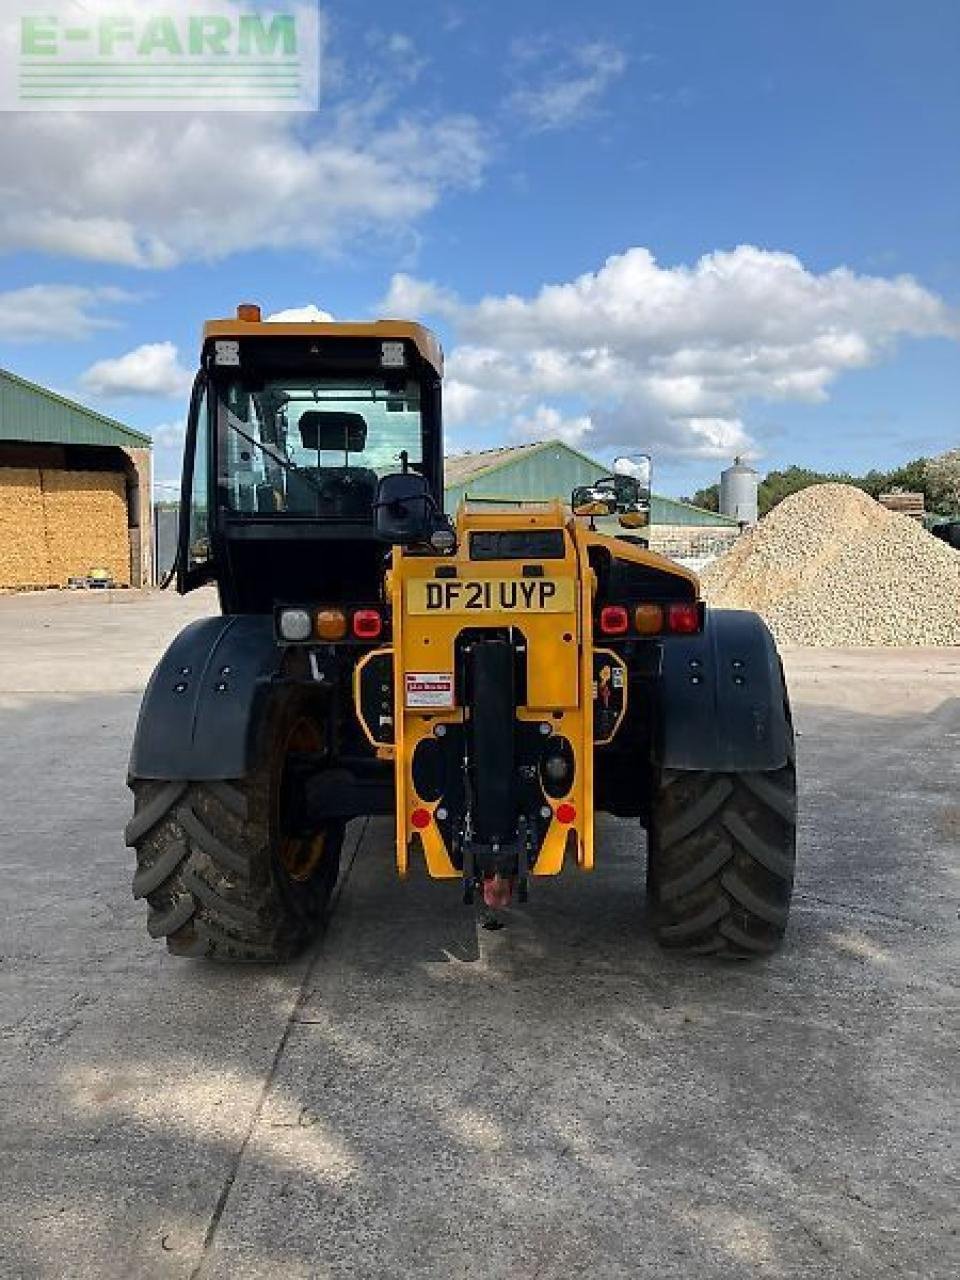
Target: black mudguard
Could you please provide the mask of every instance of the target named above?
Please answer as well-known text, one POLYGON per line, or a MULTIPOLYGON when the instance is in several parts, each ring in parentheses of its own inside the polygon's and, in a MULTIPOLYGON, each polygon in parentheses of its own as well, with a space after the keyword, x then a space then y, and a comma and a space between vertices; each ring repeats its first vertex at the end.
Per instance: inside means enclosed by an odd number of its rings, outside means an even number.
POLYGON ((775 770, 787 764, 791 736, 782 670, 774 639, 762 619, 752 612, 706 609, 704 632, 690 636, 673 636, 664 640, 653 746, 654 762, 664 768, 732 772, 775 770))
POLYGON ((192 623, 177 636, 154 671, 143 697, 128 770, 132 779, 216 781, 239 778, 250 772, 255 753, 258 712, 265 692, 281 665, 281 651, 275 640, 272 616, 239 615, 204 619, 192 623))

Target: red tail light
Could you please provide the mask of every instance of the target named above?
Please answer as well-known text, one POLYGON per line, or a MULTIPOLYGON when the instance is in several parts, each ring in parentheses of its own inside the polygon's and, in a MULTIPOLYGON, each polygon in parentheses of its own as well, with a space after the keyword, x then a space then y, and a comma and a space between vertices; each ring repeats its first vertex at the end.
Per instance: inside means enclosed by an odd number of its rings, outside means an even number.
POLYGON ((354 612, 352 619, 352 626, 354 637, 363 640, 377 640, 381 634, 383 627, 382 619, 378 611, 371 609, 361 609, 354 612))
POLYGON ((671 603, 668 608, 667 620, 668 630, 675 633, 684 634, 691 634, 700 631, 700 610, 697 603, 671 603))
POLYGON ((599 630, 606 635, 622 635, 628 631, 630 623, 628 611, 623 605, 607 605, 602 608, 599 619, 599 630))

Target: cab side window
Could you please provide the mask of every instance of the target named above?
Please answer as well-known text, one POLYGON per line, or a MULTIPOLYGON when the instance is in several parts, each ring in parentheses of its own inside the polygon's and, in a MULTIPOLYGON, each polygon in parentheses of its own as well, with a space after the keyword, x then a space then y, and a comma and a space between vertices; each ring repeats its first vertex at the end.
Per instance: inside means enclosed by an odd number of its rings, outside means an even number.
POLYGON ((207 391, 205 386, 199 397, 195 402, 196 426, 189 517, 189 532, 187 552, 187 569, 196 569, 208 564, 211 558, 209 507, 209 404, 207 391))

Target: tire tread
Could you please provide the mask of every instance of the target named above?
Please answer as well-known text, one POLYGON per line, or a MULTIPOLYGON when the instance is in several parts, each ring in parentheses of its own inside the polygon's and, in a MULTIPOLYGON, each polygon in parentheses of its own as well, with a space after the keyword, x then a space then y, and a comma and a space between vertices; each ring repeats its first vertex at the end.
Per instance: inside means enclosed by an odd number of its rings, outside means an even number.
POLYGON ((137 868, 133 878, 134 897, 148 901, 148 933, 164 940, 173 955, 260 963, 289 961, 315 937, 337 878, 344 825, 335 823, 329 834, 329 852, 312 877, 306 881, 292 881, 275 861, 270 832, 270 777, 265 768, 239 780, 202 782, 130 780, 135 812, 126 829, 126 839, 137 851, 137 868))
POLYGON ((795 863, 796 779, 792 749, 784 768, 762 773, 663 772, 655 782, 649 833, 648 892, 656 937, 663 947, 691 954, 741 958, 772 953, 781 941, 787 926, 795 863))

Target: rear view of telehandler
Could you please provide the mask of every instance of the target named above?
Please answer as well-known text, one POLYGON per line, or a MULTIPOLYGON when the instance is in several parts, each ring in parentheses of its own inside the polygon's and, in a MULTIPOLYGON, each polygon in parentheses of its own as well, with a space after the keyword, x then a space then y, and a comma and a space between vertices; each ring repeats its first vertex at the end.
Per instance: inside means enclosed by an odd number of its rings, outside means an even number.
POLYGON ((757 615, 705 609, 695 576, 632 539, 596 533, 593 517, 616 515, 627 528, 642 528, 649 519, 649 473, 641 462, 574 494, 572 504, 464 505, 453 523, 442 511, 441 351, 433 336, 415 323, 264 324, 256 307, 240 307, 237 319, 207 324, 190 412, 184 467, 178 590, 216 582, 223 614, 188 625, 163 657, 145 693, 129 767, 136 808, 126 834, 138 857, 133 892, 149 904, 148 931, 179 955, 273 962, 293 956, 314 935, 336 880, 345 823, 364 813, 394 816, 398 872, 421 858, 431 876, 459 881, 465 901, 480 896, 492 910, 532 892, 536 877, 593 868, 595 811, 640 818, 648 832, 648 895, 656 937, 666 947, 738 957, 773 951, 786 927, 794 870, 795 792, 793 741, 786 689, 773 639, 757 615))

